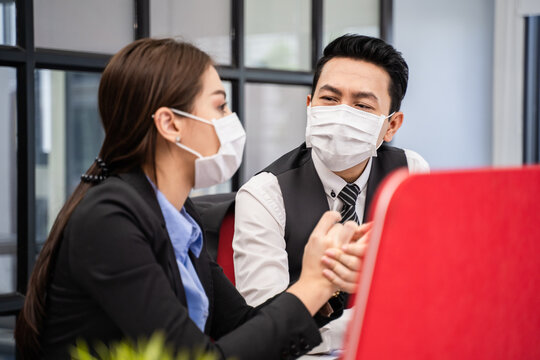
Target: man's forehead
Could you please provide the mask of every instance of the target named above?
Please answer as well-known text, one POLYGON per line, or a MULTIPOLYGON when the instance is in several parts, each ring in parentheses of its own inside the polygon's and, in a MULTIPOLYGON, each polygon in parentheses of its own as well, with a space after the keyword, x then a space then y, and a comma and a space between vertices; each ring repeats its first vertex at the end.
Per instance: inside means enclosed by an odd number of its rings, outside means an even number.
POLYGON ((390 78, 387 72, 381 67, 365 61, 347 58, 338 57, 328 61, 323 68, 317 84, 317 88, 326 85, 330 85, 334 87, 338 87, 347 86, 345 87, 356 86, 369 87, 375 90, 383 91, 387 92, 390 78))

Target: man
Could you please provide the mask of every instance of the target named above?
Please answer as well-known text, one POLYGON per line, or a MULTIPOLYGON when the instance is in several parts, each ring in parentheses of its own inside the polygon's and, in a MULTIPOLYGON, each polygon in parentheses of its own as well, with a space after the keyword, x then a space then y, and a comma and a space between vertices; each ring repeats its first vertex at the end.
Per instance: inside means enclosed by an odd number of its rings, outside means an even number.
MULTIPOLYGON (((299 278, 303 250, 311 231, 325 210, 335 209, 341 212, 343 220, 354 220, 361 224, 377 187, 386 175, 396 168, 407 166, 410 172, 428 172, 429 167, 425 160, 415 152, 391 147, 381 143, 390 141, 401 126, 404 116, 399 110, 408 83, 408 67, 400 53, 380 39, 356 35, 345 35, 330 42, 316 66, 311 94, 307 96, 307 116, 306 143, 286 154, 248 181, 239 191, 236 198, 235 233, 233 242, 236 285, 249 304, 256 305, 282 291, 299 278)), ((323 351, 339 348, 347 316, 330 323, 337 329, 322 329, 324 342, 319 350, 323 351)))

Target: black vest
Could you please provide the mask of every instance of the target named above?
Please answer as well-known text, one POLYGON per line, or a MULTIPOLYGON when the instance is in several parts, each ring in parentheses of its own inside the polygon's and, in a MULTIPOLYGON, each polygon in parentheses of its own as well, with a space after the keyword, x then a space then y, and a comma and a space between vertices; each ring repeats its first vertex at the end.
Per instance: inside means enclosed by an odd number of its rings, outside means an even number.
MULTIPOLYGON (((304 248, 312 231, 324 212, 329 210, 327 198, 321 181, 315 169, 311 155, 311 148, 306 148, 305 143, 284 155, 261 172, 270 172, 276 176, 283 196, 286 215, 285 234, 286 248, 288 256, 290 283, 295 282, 300 275, 304 248)), ((366 200, 364 210, 365 216, 379 184, 389 173, 398 168, 407 166, 407 160, 403 150, 383 144, 377 151, 377 157, 373 157, 370 175, 367 184, 366 200)))

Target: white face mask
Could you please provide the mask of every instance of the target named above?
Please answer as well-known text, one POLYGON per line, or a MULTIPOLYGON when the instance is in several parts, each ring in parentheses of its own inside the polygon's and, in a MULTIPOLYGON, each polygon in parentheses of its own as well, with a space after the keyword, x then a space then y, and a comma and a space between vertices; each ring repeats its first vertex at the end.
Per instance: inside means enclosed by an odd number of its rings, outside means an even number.
POLYGON ((341 171, 354 167, 369 158, 377 155, 376 151, 378 147, 377 141, 385 119, 391 117, 394 113, 387 116, 382 115, 378 116, 343 104, 343 105, 307 107, 306 147, 311 147, 329 170, 334 171, 341 171))
POLYGON ((210 121, 176 109, 170 109, 176 114, 206 123, 214 127, 220 143, 220 147, 217 153, 210 156, 204 157, 198 152, 182 144, 178 141, 176 145, 198 157, 195 162, 195 170, 194 189, 198 189, 207 187, 222 183, 230 179, 238 169, 242 160, 243 152, 246 138, 246 134, 235 112, 220 119, 214 119, 210 121))

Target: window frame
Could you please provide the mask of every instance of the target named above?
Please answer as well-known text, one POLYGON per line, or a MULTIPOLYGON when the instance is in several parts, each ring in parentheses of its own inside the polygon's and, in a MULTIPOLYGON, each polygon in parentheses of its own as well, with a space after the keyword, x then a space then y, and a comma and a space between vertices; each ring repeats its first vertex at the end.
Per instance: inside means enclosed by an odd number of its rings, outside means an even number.
POLYGON ((523 139, 523 164, 536 164, 540 163, 540 67, 540 15, 535 16, 529 16, 525 18, 525 29, 524 80, 524 100, 523 139))
MULTIPOLYGON (((16 92, 17 106, 17 149, 16 158, 17 198, 16 283, 16 292, 7 294, 0 294, 0 316, 17 315, 22 307, 30 275, 35 263, 37 251, 35 215, 36 205, 35 178, 36 152, 35 71, 41 69, 71 71, 102 72, 112 55, 76 51, 35 48, 34 37, 34 0, 16 0, 16 46, 0 45, 0 66, 13 67, 16 71, 17 88, 16 92)), ((222 79, 232 83, 232 106, 242 120, 245 113, 245 88, 247 83, 256 83, 311 86, 313 72, 249 68, 244 66, 244 0, 231 0, 231 65, 216 65, 218 72, 222 79)), ((323 49, 323 0, 311 0, 311 63, 313 68, 323 49)), ((134 40, 150 36, 150 0, 134 0, 134 23, 134 40)), ((379 22, 381 38, 392 42, 392 0, 379 0, 380 14, 379 22)), ((241 184, 240 176, 243 172, 242 167, 232 178, 232 191, 237 190, 241 184)))

